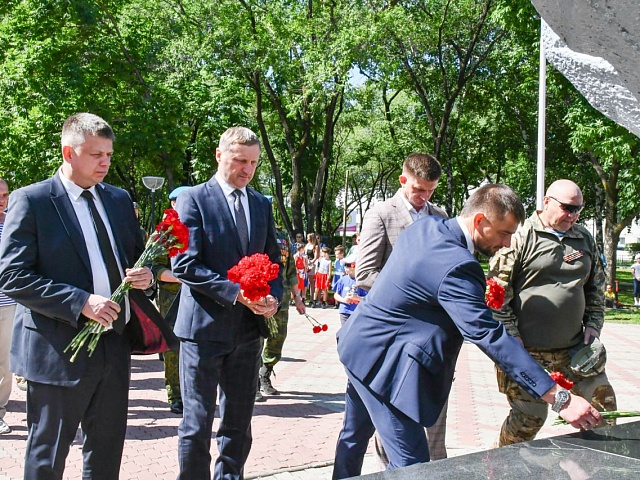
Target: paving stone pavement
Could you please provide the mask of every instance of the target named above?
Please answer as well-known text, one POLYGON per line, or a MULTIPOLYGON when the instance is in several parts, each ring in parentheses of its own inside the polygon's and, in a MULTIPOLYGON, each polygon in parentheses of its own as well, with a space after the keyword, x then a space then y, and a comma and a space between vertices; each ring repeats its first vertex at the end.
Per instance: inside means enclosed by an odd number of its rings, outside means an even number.
MULTIPOLYGON (((313 335, 310 323, 291 308, 290 313, 289 335, 284 347, 284 357, 275 370, 274 386, 282 392, 280 396, 268 397, 266 402, 256 404, 253 423, 254 443, 245 469, 246 477, 274 480, 330 480, 336 439, 342 423, 343 397, 346 377, 337 357, 335 335, 340 325, 336 309, 308 309, 308 314, 330 327, 327 332, 313 335)), ((133 362, 128 427, 120 479, 127 480, 171 479, 177 475, 177 428, 181 418, 169 412, 164 387, 162 362, 155 356, 135 356, 133 362)), ((474 345, 464 344, 458 361, 456 376, 450 398, 448 421, 447 448, 450 457, 491 448, 501 424, 508 412, 506 400, 497 391, 492 362, 474 345)), ((607 372, 618 396, 620 410, 640 410, 640 371, 637 367, 637 354, 640 350, 640 325, 607 324, 602 336, 608 352, 607 372)), ((5 420, 13 429, 13 433, 0 436, 0 480, 21 479, 26 438, 25 393, 14 387, 5 420)), ((64 479, 81 479, 81 440, 79 432, 68 456, 64 479)), ((572 432, 572 427, 551 426, 551 416, 538 437, 545 437, 572 432)), ((378 470, 371 443, 362 473, 372 473, 378 470)), ((212 456, 216 455, 215 441, 212 447, 212 456)))

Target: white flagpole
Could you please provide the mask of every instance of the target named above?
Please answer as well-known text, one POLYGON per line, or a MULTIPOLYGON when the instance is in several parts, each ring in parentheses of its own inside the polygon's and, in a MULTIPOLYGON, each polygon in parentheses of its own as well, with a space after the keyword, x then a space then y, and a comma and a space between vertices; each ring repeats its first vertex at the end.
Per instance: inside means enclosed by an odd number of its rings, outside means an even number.
POLYGON ((545 20, 541 19, 539 69, 539 99, 538 122, 538 137, 537 160, 537 185, 536 194, 537 192, 536 206, 537 210, 542 210, 543 206, 543 199, 545 191, 545 146, 546 114, 546 61, 544 49, 544 45, 542 35, 542 22, 545 20))

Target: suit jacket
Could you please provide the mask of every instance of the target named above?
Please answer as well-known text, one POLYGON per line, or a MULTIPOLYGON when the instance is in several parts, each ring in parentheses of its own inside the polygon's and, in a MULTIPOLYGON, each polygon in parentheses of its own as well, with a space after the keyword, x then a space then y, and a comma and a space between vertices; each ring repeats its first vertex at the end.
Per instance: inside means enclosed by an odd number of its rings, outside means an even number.
MULTIPOLYGON (((403 199, 403 192, 400 188, 393 197, 383 202, 378 203, 366 212, 363 221, 360 236, 360 242, 356 265, 356 285, 369 290, 373 285, 378 275, 390 256, 398 236, 404 229, 414 222, 403 199)), ((444 218, 448 217, 444 210, 428 202, 426 206, 428 215, 434 215, 444 218)))
MULTIPOLYGON (((233 343, 240 341, 249 341, 269 333, 265 329, 264 318, 253 313, 243 305, 236 301, 240 286, 227 280, 227 271, 239 262, 243 254, 234 220, 223 192, 214 176, 209 181, 182 192, 175 207, 181 220, 189 229, 189 245, 186 251, 172 259, 173 274, 183 282, 180 295, 180 303, 174 332, 179 338, 197 341, 211 341, 233 343)), ((283 293, 283 276, 280 250, 277 243, 271 204, 266 197, 247 187, 247 191, 251 221, 250 238, 247 255, 265 252, 273 262, 281 265, 279 277, 270 283, 272 295, 281 301, 283 293)))
POLYGON ((392 254, 369 294, 359 305, 350 319, 338 333, 338 350, 341 361, 350 372, 384 400, 390 403, 415 421, 425 426, 434 424, 450 391, 457 357, 464 339, 474 343, 536 399, 555 385, 549 376, 506 331, 502 324, 494 320, 484 298, 486 283, 482 268, 467 248, 464 235, 456 219, 446 220, 435 217, 424 217, 406 228, 399 236, 392 254))
MULTIPOLYGON (((68 195, 57 173, 52 178, 14 191, 11 195, 0 250, 0 289, 19 304, 16 311, 11 351, 11 363, 13 371, 31 381, 57 385, 74 385, 81 379, 86 367, 85 359, 87 352, 85 347, 74 363, 70 363, 71 352, 62 352, 88 320, 80 313, 93 289, 93 281, 89 257, 80 225, 68 195)), ((125 268, 132 267, 144 248, 130 197, 125 191, 102 182, 95 187, 104 205, 112 228, 121 264, 125 268)), ((109 332, 101 337, 108 359, 128 371, 130 356, 129 337, 109 332)), ((131 291, 137 302, 149 302, 142 292, 131 291)), ((137 321, 132 308, 131 321, 137 321)))

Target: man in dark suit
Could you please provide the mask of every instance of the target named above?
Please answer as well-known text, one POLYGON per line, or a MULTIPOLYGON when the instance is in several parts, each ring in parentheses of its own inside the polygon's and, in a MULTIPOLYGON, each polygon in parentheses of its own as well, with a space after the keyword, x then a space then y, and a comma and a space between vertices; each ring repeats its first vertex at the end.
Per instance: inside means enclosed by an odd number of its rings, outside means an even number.
POLYGON ((108 299, 114 288, 107 272, 131 282, 134 289, 148 289, 154 281, 149 267, 130 269, 144 249, 130 197, 126 192, 102 182, 109 169, 115 137, 110 126, 97 115, 82 113, 69 117, 63 125, 61 141, 63 161, 61 168, 52 178, 17 190, 11 196, 0 249, 0 289, 19 303, 16 313, 11 352, 12 370, 28 380, 27 401, 27 420, 29 431, 25 463, 25 479, 62 479, 65 461, 80 423, 83 431, 84 479, 118 479, 126 428, 130 371, 130 334, 124 323, 133 320, 127 299, 122 306, 108 299), (102 335, 92 356, 84 348, 72 364, 64 350, 88 319, 92 319, 111 330, 102 335), (103 233, 109 237, 111 254, 101 249, 103 233))
POLYGON ((584 400, 561 389, 492 316, 485 302, 486 282, 482 268, 473 255, 475 250, 491 257, 501 246, 508 246, 512 235, 524 218, 524 209, 516 194, 507 186, 490 184, 479 188, 467 201, 459 217, 448 220, 428 216, 415 222, 401 233, 390 257, 368 295, 338 334, 338 352, 350 380, 369 413, 390 460, 389 469, 430 461, 424 428, 434 424, 450 392, 457 356, 464 339, 474 343, 530 394, 552 404, 562 417, 576 428, 590 428, 600 421, 601 415, 584 400))
POLYGON ((271 292, 263 301, 252 302, 245 298, 238 285, 227 280, 227 271, 239 262, 243 256, 258 253, 267 254, 272 262, 280 264, 280 255, 270 203, 267 198, 247 186, 255 173, 260 153, 260 143, 255 133, 245 127, 232 127, 222 135, 216 153, 218 171, 209 181, 182 192, 177 201, 176 210, 190 232, 189 248, 172 261, 173 273, 183 283, 177 319, 174 331, 181 340, 180 377, 183 402, 183 419, 179 428, 179 480, 211 479, 211 437, 217 394, 219 390, 221 422, 216 434, 219 453, 213 477, 229 479, 243 477, 243 469, 252 443, 251 422, 260 366, 261 332, 265 333, 264 316, 274 316, 283 295, 282 267, 279 277, 271 283, 271 292))
MULTIPOLYGON (((365 213, 360 234, 360 247, 357 254, 356 273, 356 285, 368 291, 371 287, 390 256, 398 236, 404 229, 420 218, 432 215, 444 218, 448 217, 445 211, 429 201, 438 185, 441 174, 441 166, 437 159, 430 154, 412 153, 404 161, 399 179, 401 187, 394 196, 383 202, 378 203, 365 213)), ((353 391, 353 387, 348 384, 347 402, 345 408, 343 427, 338 438, 334 463, 333 480, 360 476, 363 461, 374 428, 365 408, 349 403, 357 400, 357 393, 353 391), (363 418, 356 417, 357 414, 366 414, 363 418)), ((441 459, 447 457, 445 444, 447 405, 445 401, 441 414, 436 423, 427 429, 430 459, 441 459)), ((376 455, 382 468, 386 468, 389 462, 377 435, 375 441, 376 455)))

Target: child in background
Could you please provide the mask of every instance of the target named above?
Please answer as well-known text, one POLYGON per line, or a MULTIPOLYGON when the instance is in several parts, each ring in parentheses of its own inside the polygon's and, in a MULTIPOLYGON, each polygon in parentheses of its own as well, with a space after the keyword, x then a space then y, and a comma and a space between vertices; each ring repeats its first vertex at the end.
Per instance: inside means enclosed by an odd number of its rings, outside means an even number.
POLYGON ((605 300, 605 307, 615 309, 619 308, 622 305, 616 299, 615 293, 611 284, 607 284, 605 294, 604 292, 605 300))
POLYGON ((329 284, 329 279, 331 275, 331 267, 332 265, 330 257, 330 249, 326 246, 321 249, 320 259, 318 261, 315 282, 316 280, 316 287, 314 297, 314 307, 319 307, 318 300, 321 300, 321 308, 326 308, 327 304, 329 284))
POLYGON ((339 312, 341 325, 344 325, 359 303, 368 292, 361 288, 355 286, 355 255, 350 255, 344 259, 345 275, 339 279, 334 289, 334 298, 339 304, 339 312))
MULTIPOLYGON (((333 265, 333 272, 334 270, 333 278, 331 284, 331 288, 334 292, 337 283, 342 276, 345 275, 344 261, 344 249, 342 245, 339 245, 334 248, 336 259, 333 265)), ((334 308, 338 309, 339 307, 338 302, 336 302, 334 308)))
POLYGON ((305 244, 301 243, 296 243, 296 252, 294 255, 295 263, 295 267, 297 272, 298 284, 298 289, 302 298, 304 304, 305 302, 307 286, 307 278, 308 262, 307 257, 305 253, 305 244))

